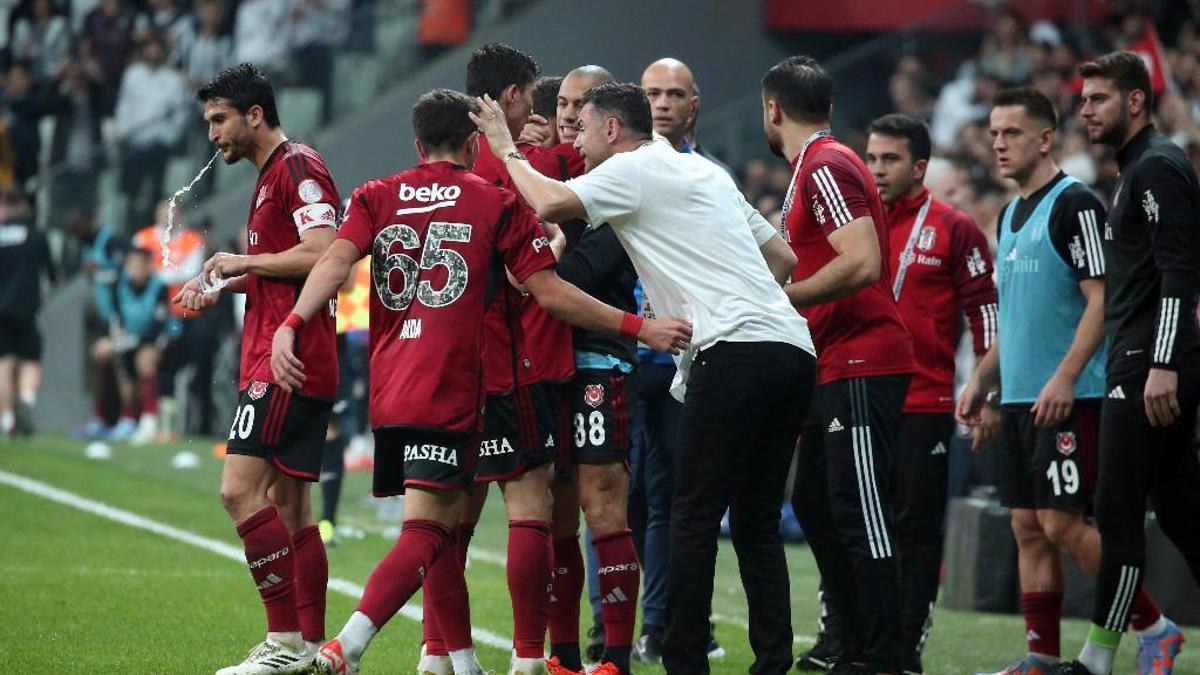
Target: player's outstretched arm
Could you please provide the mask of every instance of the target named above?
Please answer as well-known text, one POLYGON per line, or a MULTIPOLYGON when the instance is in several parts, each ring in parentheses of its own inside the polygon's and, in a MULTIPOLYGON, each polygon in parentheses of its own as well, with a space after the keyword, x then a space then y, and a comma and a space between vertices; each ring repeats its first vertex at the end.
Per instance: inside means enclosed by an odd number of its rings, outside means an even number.
POLYGON ((676 354, 689 346, 692 335, 691 323, 681 319, 645 319, 619 310, 597 300, 564 281, 551 269, 543 269, 529 276, 523 283, 525 287, 538 301, 541 306, 554 316, 585 330, 616 336, 634 337, 656 350, 676 354))
POLYGON ((288 392, 303 385, 305 377, 303 373, 304 365, 294 354, 295 332, 326 306, 349 277, 355 263, 362 255, 353 243, 343 239, 334 241, 320 258, 310 272, 291 315, 285 323, 276 331, 272 344, 271 367, 277 383, 288 392))
POLYGON ((810 277, 787 285, 784 290, 795 307, 801 308, 833 301, 849 295, 878 280, 881 274, 881 257, 879 243, 873 219, 867 215, 853 220, 828 235, 827 239, 837 254, 832 260, 810 277))

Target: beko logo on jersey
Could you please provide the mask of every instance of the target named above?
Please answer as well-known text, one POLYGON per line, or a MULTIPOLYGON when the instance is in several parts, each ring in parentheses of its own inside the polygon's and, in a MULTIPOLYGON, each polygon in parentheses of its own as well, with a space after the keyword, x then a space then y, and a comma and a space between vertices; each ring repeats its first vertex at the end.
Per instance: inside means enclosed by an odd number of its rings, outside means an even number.
POLYGON ((457 454, 457 450, 452 448, 431 444, 423 444, 419 445, 405 445, 404 452, 404 462, 419 460, 429 460, 454 466, 458 466, 457 454))
POLYGON ((461 194, 461 189, 458 185, 442 186, 435 182, 431 186, 413 187, 403 183, 399 187, 398 196, 401 201, 437 202, 456 200, 461 194))

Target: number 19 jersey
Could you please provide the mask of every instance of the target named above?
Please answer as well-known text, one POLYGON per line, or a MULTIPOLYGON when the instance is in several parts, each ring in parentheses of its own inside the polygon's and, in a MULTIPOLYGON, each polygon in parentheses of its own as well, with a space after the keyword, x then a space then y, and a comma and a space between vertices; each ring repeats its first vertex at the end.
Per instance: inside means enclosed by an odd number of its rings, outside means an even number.
POLYGON ((483 365, 484 314, 493 296, 507 284, 506 267, 520 283, 539 270, 553 268, 556 262, 534 213, 516 196, 449 162, 430 162, 361 186, 354 193, 337 237, 353 243, 362 255, 371 254, 372 293, 370 303, 370 419, 373 428, 403 427, 466 432, 480 430, 484 394, 483 365))

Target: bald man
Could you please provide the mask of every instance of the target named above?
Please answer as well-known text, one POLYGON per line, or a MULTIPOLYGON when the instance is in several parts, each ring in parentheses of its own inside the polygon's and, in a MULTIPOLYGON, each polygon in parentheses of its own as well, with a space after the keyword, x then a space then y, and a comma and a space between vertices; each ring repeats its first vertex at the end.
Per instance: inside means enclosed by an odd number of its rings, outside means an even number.
POLYGON ((583 95, 590 89, 600 84, 616 81, 614 76, 607 69, 597 65, 584 65, 574 69, 567 74, 560 85, 556 108, 558 135, 561 143, 573 143, 578 134, 578 123, 583 104, 583 95))
POLYGON ((699 98, 696 93, 693 74, 685 63, 670 57, 660 59, 650 64, 642 74, 641 82, 651 106, 653 127, 656 132, 666 137, 676 150, 686 151, 687 132, 698 110, 699 98))

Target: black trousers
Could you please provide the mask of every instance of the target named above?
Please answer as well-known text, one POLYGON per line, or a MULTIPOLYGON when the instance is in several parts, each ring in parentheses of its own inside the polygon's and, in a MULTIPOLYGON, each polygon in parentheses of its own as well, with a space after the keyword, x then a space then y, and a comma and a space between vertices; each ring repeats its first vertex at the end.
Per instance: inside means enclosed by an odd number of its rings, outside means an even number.
POLYGON ((720 520, 728 507, 733 541, 749 609, 749 639, 756 658, 748 671, 755 674, 784 675, 792 666, 792 638, 788 573, 779 527, 779 517, 791 456, 809 405, 815 374, 815 358, 792 345, 767 342, 744 343, 720 342, 700 352, 692 366, 681 421, 681 442, 675 465, 674 493, 671 507, 667 625, 663 647, 663 661, 668 673, 686 675, 709 673, 706 648, 709 637, 708 615, 712 597, 720 520))
POLYGON ((900 546, 894 518, 893 465, 898 452, 901 415, 910 375, 846 379, 827 383, 817 387, 814 410, 803 431, 792 499, 794 510, 807 538, 822 577, 823 600, 832 618, 839 624, 832 627, 842 637, 844 658, 865 662, 869 669, 898 673, 902 660, 900 621, 900 546))
POLYGON ((1092 620, 1095 625, 1122 633, 1128 624, 1132 600, 1143 580, 1145 565, 1145 507, 1148 496, 1163 531, 1183 555, 1195 579, 1200 582, 1200 463, 1194 441, 1197 411, 1200 400, 1200 356, 1181 363, 1178 372, 1178 399, 1183 414, 1169 427, 1150 427, 1142 399, 1147 373, 1127 378, 1110 378, 1100 418, 1099 478, 1095 501, 1095 515, 1101 538, 1101 561, 1097 579, 1092 620))

